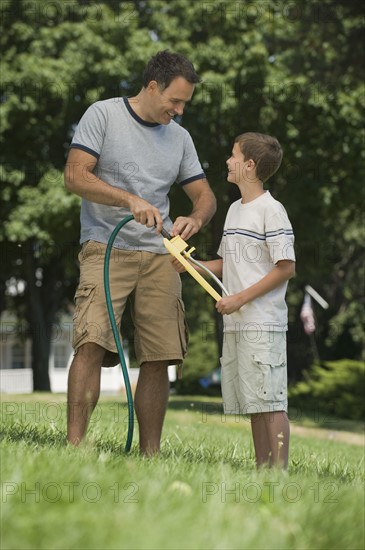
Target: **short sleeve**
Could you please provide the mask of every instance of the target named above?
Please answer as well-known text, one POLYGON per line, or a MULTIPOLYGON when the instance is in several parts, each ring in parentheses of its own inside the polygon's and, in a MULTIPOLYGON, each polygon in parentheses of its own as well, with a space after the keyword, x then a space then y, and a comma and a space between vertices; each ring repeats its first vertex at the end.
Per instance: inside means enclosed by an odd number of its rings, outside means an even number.
POLYGON ((80 120, 75 132, 70 148, 78 148, 91 154, 98 159, 100 155, 103 146, 107 121, 105 114, 97 102, 89 107, 80 120))
POLYGON ((224 235, 221 240, 217 251, 217 255, 222 258, 223 256, 223 245, 224 235))
POLYGON ((176 180, 178 184, 183 185, 187 184, 199 179, 205 178, 205 174, 199 161, 197 153, 192 139, 189 133, 186 131, 185 133, 183 157, 180 166, 179 174, 177 180, 176 180))
POLYGON ((294 242, 294 236, 292 227, 284 207, 280 204, 275 213, 269 217, 265 224, 265 233, 266 241, 272 261, 275 265, 278 261, 285 260, 295 261, 294 242))

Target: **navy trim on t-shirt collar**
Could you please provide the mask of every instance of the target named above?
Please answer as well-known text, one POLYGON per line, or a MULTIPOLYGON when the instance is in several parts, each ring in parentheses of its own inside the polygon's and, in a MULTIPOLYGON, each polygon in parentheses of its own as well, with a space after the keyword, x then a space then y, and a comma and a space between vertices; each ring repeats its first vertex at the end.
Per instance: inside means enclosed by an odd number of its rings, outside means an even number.
POLYGON ((124 96, 123 99, 125 105, 128 111, 135 120, 139 123, 145 126, 150 127, 156 127, 161 125, 158 123, 148 122, 139 117, 132 108, 129 102, 128 97, 124 96))

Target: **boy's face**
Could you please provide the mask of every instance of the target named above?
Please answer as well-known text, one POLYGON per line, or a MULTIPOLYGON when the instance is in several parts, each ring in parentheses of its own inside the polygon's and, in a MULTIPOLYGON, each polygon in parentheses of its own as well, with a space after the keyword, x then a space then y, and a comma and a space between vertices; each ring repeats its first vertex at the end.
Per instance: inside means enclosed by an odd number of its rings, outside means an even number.
POLYGON ((228 170, 227 181, 237 184, 237 185, 244 182, 253 177, 252 171, 255 170, 255 162, 251 159, 245 160, 244 156, 240 148, 239 143, 235 143, 233 147, 231 156, 226 162, 228 170))
POLYGON ((239 144, 235 143, 233 147, 231 156, 226 162, 228 170, 227 181, 237 184, 241 182, 243 177, 244 172, 245 162, 244 156, 240 149, 239 144))

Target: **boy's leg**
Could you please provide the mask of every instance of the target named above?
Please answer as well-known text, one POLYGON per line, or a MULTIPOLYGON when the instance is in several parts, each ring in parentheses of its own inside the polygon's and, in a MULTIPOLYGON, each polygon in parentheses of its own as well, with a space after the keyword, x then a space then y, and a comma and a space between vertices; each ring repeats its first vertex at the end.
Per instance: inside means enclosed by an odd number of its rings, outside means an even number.
POLYGON ((286 411, 276 411, 251 415, 251 425, 255 449, 257 467, 264 465, 281 467, 286 469, 288 465, 290 427, 288 417, 286 411))
POLYGON ((271 465, 281 467, 285 469, 288 467, 290 429, 289 420, 286 411, 274 411, 276 412, 263 413, 265 421, 267 438, 269 443, 271 455, 271 465))
POLYGON ((265 418, 263 414, 259 413, 260 414, 251 414, 251 427, 255 451, 256 460, 256 464, 257 468, 266 465, 271 465, 271 449, 269 443, 268 435, 267 435, 265 418))
POLYGON ((74 445, 78 445, 85 435, 90 417, 98 401, 100 390, 100 384, 101 366, 105 351, 102 347, 94 343, 86 343, 79 348, 70 368, 68 380, 68 400, 67 429, 67 438, 70 443, 74 445))

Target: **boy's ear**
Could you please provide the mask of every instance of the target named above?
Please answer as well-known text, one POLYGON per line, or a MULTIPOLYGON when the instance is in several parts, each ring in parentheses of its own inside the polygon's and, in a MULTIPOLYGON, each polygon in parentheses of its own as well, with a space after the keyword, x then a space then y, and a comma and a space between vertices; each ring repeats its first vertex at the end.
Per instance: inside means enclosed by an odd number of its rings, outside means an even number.
POLYGON ((254 160, 253 159, 249 159, 248 161, 247 168, 250 170, 254 170, 256 168, 256 164, 254 160))

